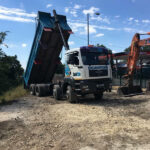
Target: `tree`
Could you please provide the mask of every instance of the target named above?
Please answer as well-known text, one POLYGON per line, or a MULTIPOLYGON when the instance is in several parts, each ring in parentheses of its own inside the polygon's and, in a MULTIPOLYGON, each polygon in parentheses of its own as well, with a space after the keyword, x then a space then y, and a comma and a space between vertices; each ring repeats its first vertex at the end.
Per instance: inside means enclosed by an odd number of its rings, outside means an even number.
POLYGON ((123 51, 125 52, 129 52, 131 48, 131 46, 130 46, 123 51))
MULTIPOLYGON (((140 51, 143 51, 141 52, 146 51, 150 51, 150 46, 143 46, 140 48, 140 51)), ((130 52, 131 48, 131 46, 130 46, 123 51, 125 52, 130 52)))
MULTIPOLYGON (((0 46, 3 45, 7 47, 9 47, 4 43, 3 43, 7 34, 8 31, 4 31, 6 32, 0 32, 0 46)), ((0 48, 0 57, 3 57, 5 54, 2 50, 1 46, 0 48)))
POLYGON ((112 53, 112 50, 111 49, 106 47, 105 45, 101 44, 102 45, 98 44, 95 46, 100 47, 102 47, 107 49, 109 52, 110 53, 112 53))
MULTIPOLYGON (((16 86, 22 82, 23 68, 22 68, 20 63, 17 59, 17 58, 16 54, 15 56, 7 56, 2 50, 2 48, 0 48, 0 94, 1 94, 5 91, 6 91, 11 88, 15 86, 16 86)), ((2 44, 6 46, 8 46, 2 42, 4 42, 4 41, 7 34, 6 32, 0 32, 0 47, 2 44)))

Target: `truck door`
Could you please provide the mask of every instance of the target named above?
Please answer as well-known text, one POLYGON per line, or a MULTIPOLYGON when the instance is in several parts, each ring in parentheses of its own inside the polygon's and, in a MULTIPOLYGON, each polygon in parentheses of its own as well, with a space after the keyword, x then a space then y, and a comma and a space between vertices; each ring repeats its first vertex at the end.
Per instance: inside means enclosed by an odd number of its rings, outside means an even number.
POLYGON ((69 55, 68 65, 70 69, 70 73, 71 77, 72 77, 76 80, 82 79, 81 78, 81 70, 79 66, 80 66, 79 55, 79 53, 78 52, 74 52, 70 54, 69 55))

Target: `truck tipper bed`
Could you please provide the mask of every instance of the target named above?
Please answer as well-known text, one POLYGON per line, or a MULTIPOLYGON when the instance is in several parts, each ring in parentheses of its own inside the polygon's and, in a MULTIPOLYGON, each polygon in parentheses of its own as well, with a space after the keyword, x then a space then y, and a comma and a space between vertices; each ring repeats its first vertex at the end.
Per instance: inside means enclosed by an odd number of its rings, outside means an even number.
POLYGON ((24 76, 24 81, 25 87, 29 88, 33 84, 47 84, 51 83, 52 80, 55 72, 56 71, 56 67, 60 60, 59 57, 61 51, 63 46, 63 41, 60 35, 60 32, 58 28, 57 22, 59 22, 64 38, 65 42, 66 40, 67 42, 71 32, 71 28, 67 25, 66 17, 61 15, 57 15, 57 21, 55 17, 54 17, 49 13, 42 12, 38 12, 37 21, 37 26, 31 50, 26 69, 24 76))

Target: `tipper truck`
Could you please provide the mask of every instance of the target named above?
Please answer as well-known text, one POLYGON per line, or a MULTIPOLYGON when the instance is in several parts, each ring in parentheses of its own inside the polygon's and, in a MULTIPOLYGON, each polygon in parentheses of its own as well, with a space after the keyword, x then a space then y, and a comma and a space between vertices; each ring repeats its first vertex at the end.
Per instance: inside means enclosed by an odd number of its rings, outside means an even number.
POLYGON ((59 99, 66 98, 70 102, 75 102, 79 97, 83 97, 87 94, 94 94, 96 99, 101 99, 104 91, 111 91, 112 83, 111 55, 109 52, 109 50, 103 47, 87 46, 83 46, 79 48, 69 50, 68 40, 70 35, 72 31, 68 24, 67 25, 66 17, 61 15, 57 15, 55 10, 53 10, 54 17, 49 13, 42 12, 38 12, 38 22, 34 39, 26 69, 24 76, 24 83, 26 88, 29 88, 32 95, 43 96, 47 94, 52 94, 55 99, 59 99), (52 80, 54 76, 57 66, 60 62, 59 56, 62 50, 63 46, 64 46, 66 50, 65 55, 65 76, 62 81, 57 81, 57 83, 53 83, 52 80))

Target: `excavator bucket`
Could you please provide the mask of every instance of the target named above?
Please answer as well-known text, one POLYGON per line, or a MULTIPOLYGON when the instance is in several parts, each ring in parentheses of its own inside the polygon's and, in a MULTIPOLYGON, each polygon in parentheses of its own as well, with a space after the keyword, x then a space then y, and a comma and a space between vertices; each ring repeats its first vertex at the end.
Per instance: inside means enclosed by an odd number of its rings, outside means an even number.
POLYGON ((142 90, 140 86, 135 86, 129 87, 125 86, 123 87, 119 87, 117 91, 118 95, 123 96, 127 96, 135 94, 133 95, 138 94, 142 93, 142 90))

